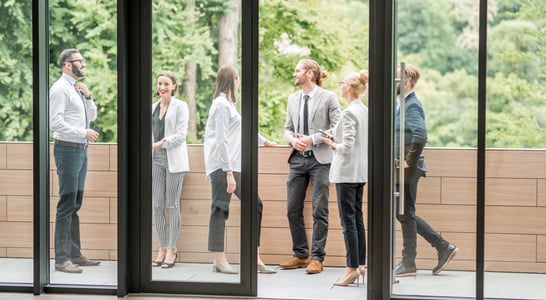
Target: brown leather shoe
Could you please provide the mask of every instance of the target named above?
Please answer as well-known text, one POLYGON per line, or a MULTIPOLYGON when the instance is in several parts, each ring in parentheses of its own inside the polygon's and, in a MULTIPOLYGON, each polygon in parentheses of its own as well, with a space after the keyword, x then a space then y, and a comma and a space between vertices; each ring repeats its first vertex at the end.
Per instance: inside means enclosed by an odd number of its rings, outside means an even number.
POLYGON ((323 269, 323 264, 321 261, 313 259, 308 265, 306 269, 306 272, 310 274, 314 274, 321 273, 323 269))
POLYGON ((55 270, 58 271, 68 273, 82 273, 83 270, 80 268, 76 266, 70 261, 66 261, 62 263, 56 263, 55 266, 55 270))
POLYGON ((96 266, 100 264, 102 262, 98 261, 93 261, 88 259, 88 258, 83 255, 81 255, 81 256, 73 258, 71 260, 72 263, 77 265, 80 266, 96 266))
POLYGON ((310 261, 309 257, 304 258, 300 258, 295 256, 291 258, 291 259, 280 264, 280 267, 284 269, 291 269, 300 268, 304 267, 308 265, 310 261))

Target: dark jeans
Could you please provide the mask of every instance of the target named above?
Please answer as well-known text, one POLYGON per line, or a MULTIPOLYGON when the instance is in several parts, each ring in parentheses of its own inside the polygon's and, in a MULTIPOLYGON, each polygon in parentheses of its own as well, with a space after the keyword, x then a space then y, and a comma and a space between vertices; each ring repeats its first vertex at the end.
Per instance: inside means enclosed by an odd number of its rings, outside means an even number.
MULTIPOLYGON (((208 250, 212 252, 224 252, 225 223, 229 216, 229 206, 232 194, 226 192, 227 188, 226 173, 220 169, 218 169, 211 174, 211 179, 212 201, 209 227, 208 250)), ((257 220, 258 224, 258 247, 260 242, 263 205, 262 201, 258 195, 257 199, 258 203, 258 216, 257 220)), ((237 172, 233 172, 236 183, 235 195, 241 200, 241 173, 237 172)))
POLYGON ((84 188, 87 169, 87 150, 54 144, 54 156, 57 170, 59 185, 59 201, 57 205, 55 225, 54 245, 55 247, 55 263, 62 263, 80 255, 80 228, 78 212, 82 205, 84 188))
MULTIPOLYGON (((417 216, 415 208, 418 181, 420 177, 424 175, 423 171, 416 167, 405 168, 404 196, 405 194, 404 211, 404 215, 397 215, 397 219, 400 221, 403 239, 403 246, 402 255, 404 263, 414 264, 416 256, 416 246, 417 234, 421 235, 426 240, 434 247, 441 250, 448 246, 448 242, 442 238, 440 234, 433 229, 425 220, 417 216)), ((399 191, 399 183, 395 186, 399 191)))
POLYGON ((328 216, 329 174, 330 164, 321 164, 313 157, 304 157, 298 153, 294 153, 290 159, 290 168, 287 180, 287 213, 293 245, 293 254, 297 257, 304 258, 309 256, 309 249, 303 213, 304 203, 309 182, 311 181, 312 193, 312 207, 313 223, 312 246, 311 257, 316 260, 323 261, 326 254, 325 249, 328 231, 328 216))
POLYGON ((363 190, 365 183, 336 183, 336 192, 341 225, 343 230, 346 252, 346 266, 349 267, 356 268, 360 265, 366 265, 366 250, 365 229, 363 219, 362 204, 363 190))

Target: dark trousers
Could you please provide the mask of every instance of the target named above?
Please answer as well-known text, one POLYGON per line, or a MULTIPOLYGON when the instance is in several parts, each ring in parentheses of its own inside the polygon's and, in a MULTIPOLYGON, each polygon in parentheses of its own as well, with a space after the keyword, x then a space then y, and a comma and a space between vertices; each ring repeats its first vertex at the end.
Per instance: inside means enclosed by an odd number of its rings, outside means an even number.
POLYGON ((304 258, 309 256, 309 249, 303 213, 304 203, 309 182, 311 181, 312 193, 312 207, 313 223, 312 246, 311 257, 316 260, 323 261, 326 254, 325 249, 328 231, 328 218, 329 172, 330 164, 321 164, 313 157, 304 157, 296 152, 290 157, 290 168, 287 180, 287 213, 293 245, 293 254, 297 257, 304 258))
MULTIPOLYGON (((416 244, 417 234, 421 235, 426 240, 434 247, 441 250, 447 246, 448 242, 443 239, 440 234, 433 229, 425 220, 416 215, 415 205, 416 201, 417 189, 419 178, 424 175, 423 171, 416 167, 405 168, 404 197, 405 195, 404 206, 404 215, 397 215, 397 219, 400 221, 403 239, 403 246, 402 255, 404 263, 414 264, 416 256, 416 244)), ((399 183, 396 186, 399 191, 399 183)))
POLYGON ((87 169, 87 150, 54 144, 54 157, 56 165, 59 183, 59 201, 57 205, 56 214, 54 239, 55 253, 55 263, 62 263, 76 257, 81 256, 80 247, 80 226, 78 212, 82 205, 84 188, 87 169))
POLYGON ((336 192, 341 225, 343 230, 346 252, 346 266, 349 267, 356 268, 360 265, 366 265, 366 250, 365 229, 363 219, 362 204, 363 190, 365 183, 336 183, 336 192))
MULTIPOLYGON (((227 186, 226 173, 220 169, 218 169, 211 174, 211 181, 212 201, 209 227, 208 250, 212 252, 224 252, 225 223, 229 216, 229 206, 232 194, 227 192, 227 186)), ((257 199, 258 203, 257 211, 258 209, 258 247, 260 242, 261 229, 263 205, 262 201, 258 195, 257 199)), ((241 172, 233 172, 236 183, 235 195, 241 200, 241 172)))

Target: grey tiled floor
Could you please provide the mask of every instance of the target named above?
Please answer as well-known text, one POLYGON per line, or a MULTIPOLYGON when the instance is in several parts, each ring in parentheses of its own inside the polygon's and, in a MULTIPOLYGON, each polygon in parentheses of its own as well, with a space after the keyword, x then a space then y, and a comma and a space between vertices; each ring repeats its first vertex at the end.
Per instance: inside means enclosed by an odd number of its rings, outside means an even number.
MULTIPOLYGON (((263 299, 366 299, 366 285, 343 287, 335 287, 331 284, 338 280, 344 273, 343 268, 331 268, 327 267, 321 274, 307 275, 304 269, 288 270, 278 270, 278 274, 258 274, 258 298, 263 299)), ((434 277, 429 270, 420 270, 415 278, 400 278, 400 282, 393 286, 393 293, 399 295, 471 297, 475 294, 475 276, 474 272, 446 271, 434 277)), ((546 274, 500 273, 487 272, 485 277, 486 281, 485 293, 488 298, 507 299, 546 300, 546 274)), ((154 280, 177 281, 235 282, 239 281, 239 276, 211 272, 211 264, 200 264, 178 263, 171 269, 152 268, 154 280)), ((103 263, 98 267, 87 267, 82 274, 67 274, 51 270, 51 284, 99 285, 114 286, 117 281, 116 262, 108 261, 103 263)), ((13 283, 29 283, 32 279, 32 260, 26 259, 0 259, 0 284, 13 283)), ((111 296, 68 295, 43 294, 39 296, 39 300, 114 300, 119 298, 111 296)), ((138 294, 140 295, 129 295, 128 299, 139 300, 164 299, 219 299, 214 297, 150 295, 138 294)), ((0 293, 0 300, 9 299, 27 300, 37 298, 30 294, 0 293)), ((220 299, 241 299, 241 297, 224 297, 220 299)))

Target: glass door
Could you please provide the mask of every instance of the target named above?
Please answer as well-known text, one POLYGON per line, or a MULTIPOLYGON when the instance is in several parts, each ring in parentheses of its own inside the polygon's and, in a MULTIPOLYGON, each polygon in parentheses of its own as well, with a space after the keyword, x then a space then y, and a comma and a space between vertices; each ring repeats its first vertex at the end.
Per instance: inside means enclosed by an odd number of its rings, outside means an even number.
POLYGON ((251 176, 256 154, 257 138, 251 138, 251 124, 256 124, 251 84, 256 73, 250 60, 252 48, 249 29, 258 25, 242 27, 243 22, 257 22, 257 12, 253 10, 253 3, 236 0, 227 2, 193 1, 144 1, 126 3, 130 10, 137 8, 146 13, 135 18, 145 29, 132 40, 143 50, 135 57, 142 65, 133 65, 138 71, 130 72, 128 81, 141 83, 128 85, 140 90, 134 95, 138 101, 138 107, 130 107, 139 118, 130 120, 130 129, 139 133, 138 141, 131 141, 142 151, 136 156, 141 173, 131 180, 139 181, 138 207, 129 205, 129 210, 135 211, 133 222, 138 223, 138 240, 129 241, 140 249, 140 256, 130 252, 132 261, 138 265, 141 292, 187 294, 256 295, 256 245, 252 231, 258 218, 250 212, 258 210, 255 193, 255 176, 251 176))
POLYGON ((475 292, 476 189, 477 135, 478 77, 476 65, 478 60, 477 37, 478 14, 469 12, 479 12, 478 3, 465 5, 451 1, 402 1, 395 2, 394 73, 392 103, 393 136, 392 199, 392 295, 416 296, 473 297, 475 292))

